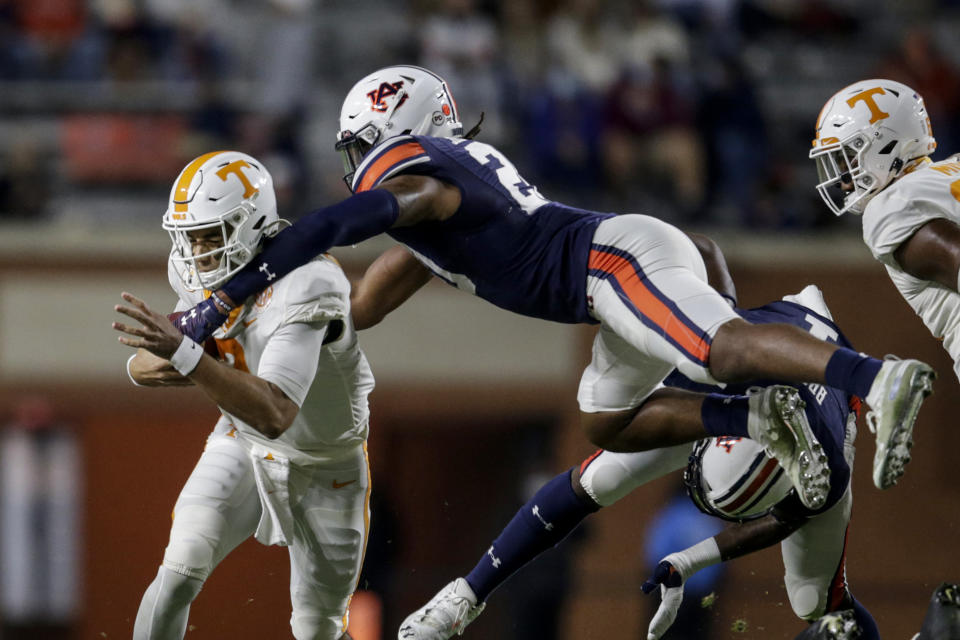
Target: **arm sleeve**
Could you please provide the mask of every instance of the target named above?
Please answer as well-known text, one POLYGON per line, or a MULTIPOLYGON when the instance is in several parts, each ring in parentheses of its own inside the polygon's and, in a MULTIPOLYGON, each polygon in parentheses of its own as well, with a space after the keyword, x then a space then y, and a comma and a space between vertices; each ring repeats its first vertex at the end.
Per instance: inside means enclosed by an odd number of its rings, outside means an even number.
POLYGON ((297 323, 283 325, 275 332, 268 342, 260 362, 257 376, 278 386, 299 408, 304 401, 316 375, 321 347, 328 327, 327 323, 297 323))
POLYGON ((399 205, 392 193, 382 189, 374 190, 356 194, 334 205, 309 213, 292 226, 284 230, 266 244, 264 250, 222 288, 223 292, 238 304, 250 296, 264 289, 273 282, 332 247, 353 244, 382 233, 391 227, 399 215, 399 205))

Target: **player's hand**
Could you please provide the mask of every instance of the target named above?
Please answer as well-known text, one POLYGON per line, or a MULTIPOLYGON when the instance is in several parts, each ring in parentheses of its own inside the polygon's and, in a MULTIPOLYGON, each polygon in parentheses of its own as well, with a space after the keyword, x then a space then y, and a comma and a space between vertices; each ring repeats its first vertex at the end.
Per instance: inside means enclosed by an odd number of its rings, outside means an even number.
POLYGON ((191 309, 183 313, 178 320, 176 327, 181 333, 199 344, 203 344, 213 333, 220 326, 229 319, 229 310, 215 293, 191 309))
POLYGON ((128 372, 131 378, 139 385, 153 387, 182 386, 193 386, 193 381, 179 373, 167 360, 141 349, 135 355, 128 363, 128 372))
POLYGON ((115 311, 126 315, 140 323, 139 327, 127 325, 119 322, 112 323, 112 328, 127 335, 122 335, 117 338, 121 343, 134 348, 142 348, 159 357, 168 360, 175 352, 183 339, 183 335, 176 329, 166 315, 158 313, 149 308, 147 304, 132 294, 124 292, 120 296, 132 306, 115 305, 115 311))
POLYGON ((668 561, 661 561, 658 565, 653 576, 642 585, 642 592, 649 594, 659 586, 661 593, 661 603, 648 628, 647 640, 659 640, 675 620, 683 598, 683 578, 679 571, 668 561))

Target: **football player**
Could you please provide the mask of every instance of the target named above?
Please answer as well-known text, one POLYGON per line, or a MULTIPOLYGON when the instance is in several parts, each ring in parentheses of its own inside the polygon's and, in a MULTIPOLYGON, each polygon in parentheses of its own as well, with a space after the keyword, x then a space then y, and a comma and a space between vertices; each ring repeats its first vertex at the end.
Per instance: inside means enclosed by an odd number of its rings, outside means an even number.
POLYGON ((829 209, 838 216, 848 212, 862 216, 863 239, 875 258, 883 264, 898 290, 952 357, 956 374, 960 377, 960 295, 957 290, 960 261, 960 155, 934 163, 929 156, 937 147, 922 97, 909 87, 891 80, 875 79, 857 82, 839 91, 826 102, 819 116, 810 156, 816 163, 820 181, 816 187, 829 209))
MULTIPOLYGON (((852 506, 850 479, 859 399, 846 392, 817 384, 795 386, 802 409, 826 454, 831 471, 828 498, 818 510, 804 507, 776 462, 765 455, 760 445, 748 439, 732 438, 707 439, 694 446, 679 445, 656 452, 616 453, 602 450, 547 483, 514 516, 470 573, 451 582, 427 603, 404 620, 397 636, 402 640, 444 640, 461 631, 481 613, 489 594, 522 566, 562 540, 588 515, 621 499, 638 486, 688 466, 685 479, 696 504, 713 515, 738 522, 716 536, 663 559, 645 591, 665 582, 663 601, 648 630, 648 638, 659 638, 673 621, 682 599, 682 581, 698 570, 781 542, 786 573, 785 581, 792 608, 801 619, 813 621, 832 611, 852 608, 866 640, 878 638, 872 617, 851 595, 845 583, 844 562, 845 539, 852 506)), ((737 310, 744 319, 758 324, 787 323, 833 344, 850 348, 850 344, 836 325, 818 288, 809 285, 803 292, 755 309, 737 310)), ((681 396, 707 389, 676 371, 664 381, 671 387, 658 390, 653 395, 681 396)), ((651 424, 696 418, 677 406, 663 404, 659 413, 650 415, 651 424)), ((723 393, 757 393, 775 382, 762 380, 725 387, 723 393)))
POLYGON ((577 209, 544 198, 496 148, 472 139, 476 127, 464 136, 456 105, 444 80, 419 67, 397 66, 380 69, 357 82, 344 101, 336 147, 342 154, 351 198, 310 213, 275 237, 262 254, 182 318, 178 326, 188 339, 200 341, 227 320, 234 307, 331 246, 348 245, 385 232, 408 248, 393 269, 418 281, 427 272, 499 306, 524 315, 567 323, 600 323, 593 360, 582 378, 579 395, 584 430, 592 442, 611 451, 642 451, 722 435, 754 438, 774 451, 807 506, 817 508, 826 499, 828 466, 801 412, 790 410, 797 397, 791 390, 738 398, 700 397, 703 421, 649 428, 639 407, 673 367, 704 384, 761 378, 822 383, 865 397, 878 424, 878 485, 884 489, 897 481, 907 457, 901 434, 910 432, 921 402, 932 386, 933 369, 915 360, 885 362, 819 340, 796 328, 781 324, 754 325, 741 319, 709 284, 703 259, 691 239, 669 224, 645 215, 612 215, 577 209))
MULTIPOLYGON (((262 544, 288 546, 290 562, 291 626, 296 639, 347 639, 347 607, 358 580, 368 531, 370 484, 366 445, 368 429, 368 396, 375 383, 350 321, 349 284, 336 261, 324 255, 303 265, 233 311, 228 321, 214 334, 219 360, 183 337, 168 319, 131 294, 122 294, 129 306, 117 305, 116 310, 137 321, 137 325, 114 323, 123 344, 139 349, 127 365, 134 383, 151 386, 198 385, 222 410, 196 466, 177 499, 169 542, 156 577, 145 592, 135 621, 134 639, 183 639, 190 606, 211 572, 237 545, 253 535, 262 544)), ((258 160, 237 151, 219 151, 203 155, 190 162, 174 182, 163 224, 173 241, 167 271, 179 299, 177 310, 189 309, 232 277, 259 252, 262 241, 280 227, 271 175, 258 160)))

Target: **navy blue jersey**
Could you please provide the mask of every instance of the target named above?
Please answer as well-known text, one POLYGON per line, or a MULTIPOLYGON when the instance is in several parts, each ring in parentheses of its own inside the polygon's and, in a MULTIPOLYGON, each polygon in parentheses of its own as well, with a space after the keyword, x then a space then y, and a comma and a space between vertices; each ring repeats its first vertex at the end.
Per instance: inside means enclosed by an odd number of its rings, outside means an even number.
POLYGON ((534 186, 525 181, 506 157, 488 144, 461 138, 443 138, 403 135, 384 142, 369 153, 354 175, 353 188, 356 193, 372 189, 388 178, 403 174, 427 175, 458 187, 462 198, 459 210, 448 220, 390 229, 388 234, 408 247, 433 273, 450 284, 478 296, 502 308, 527 316, 568 323, 595 322, 588 313, 585 289, 591 240, 599 222, 612 215, 577 209, 545 199, 534 186))
MULTIPOLYGON (((847 420, 853 406, 859 406, 859 400, 841 390, 813 383, 789 385, 797 388, 806 405, 805 411, 812 430, 821 444, 828 459, 831 472, 831 488, 824 509, 836 503, 842 496, 850 477, 850 470, 844 456, 844 441, 847 420)), ((820 338, 843 347, 853 348, 834 322, 811 309, 796 303, 787 301, 778 301, 753 309, 737 309, 737 314, 753 324, 782 323, 794 325, 820 338)), ((722 388, 694 382, 674 370, 665 380, 664 384, 693 391, 729 394, 745 394, 749 389, 783 383, 779 381, 760 380, 743 383, 729 384, 722 388)))

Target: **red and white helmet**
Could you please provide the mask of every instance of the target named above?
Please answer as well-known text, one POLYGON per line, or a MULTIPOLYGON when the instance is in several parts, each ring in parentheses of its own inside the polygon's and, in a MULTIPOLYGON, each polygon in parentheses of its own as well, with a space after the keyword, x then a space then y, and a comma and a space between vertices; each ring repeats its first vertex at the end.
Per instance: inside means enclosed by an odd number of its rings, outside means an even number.
POLYGON ((454 99, 442 77, 422 67, 401 65, 383 68, 364 77, 349 91, 342 106, 335 148, 342 154, 347 185, 351 185, 353 174, 365 155, 374 147, 389 138, 401 134, 425 135, 439 137, 462 136, 463 130, 454 99))
POLYGON ((688 492, 696 505, 704 512, 730 521, 742 521, 761 517, 793 491, 793 486, 788 477, 776 460, 766 455, 762 446, 750 439, 729 437, 703 439, 695 446, 683 478, 688 492))
POLYGON ((859 81, 843 89, 829 99, 821 111, 816 126, 816 135, 809 156, 816 161, 819 178, 816 188, 829 208, 838 216, 846 212, 861 214, 871 198, 936 148, 928 115, 922 98, 912 89, 898 82, 881 79, 859 81))
POLYGON ((168 207, 163 217, 162 227, 169 232, 173 244, 169 258, 171 264, 188 290, 206 289, 213 290, 225 283, 256 255, 265 234, 273 233, 279 225, 275 193, 271 176, 261 163, 249 155, 235 151, 216 151, 196 157, 179 174, 171 190, 168 207), (189 233, 213 228, 220 230, 223 241, 221 246, 199 255, 193 255, 189 233), (201 272, 197 261, 211 256, 219 258, 219 267, 201 272))

